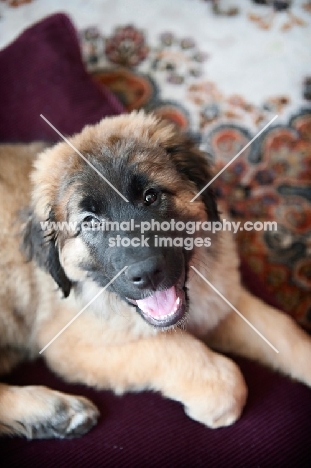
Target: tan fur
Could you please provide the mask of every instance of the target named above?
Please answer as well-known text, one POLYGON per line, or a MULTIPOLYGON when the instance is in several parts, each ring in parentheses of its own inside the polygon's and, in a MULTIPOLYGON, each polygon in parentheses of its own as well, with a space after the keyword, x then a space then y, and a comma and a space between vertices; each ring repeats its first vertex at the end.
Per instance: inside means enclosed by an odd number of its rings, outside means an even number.
MULTIPOLYGON (((187 320, 182 329, 160 331, 150 326, 128 305, 113 293, 105 292, 50 345, 43 354, 49 366, 66 380, 85 383, 98 388, 108 388, 118 393, 148 389, 158 390, 165 396, 181 402, 190 417, 212 428, 230 425, 240 416, 246 399, 247 389, 238 367, 229 359, 211 350, 201 340, 207 341, 215 348, 242 354, 279 370, 311 386, 311 340, 292 320, 249 294, 240 286, 238 257, 231 234, 223 232, 218 234, 214 252, 197 248, 191 263, 280 351, 278 355, 190 268, 188 282, 190 309, 187 320)), ((0 180, 0 217, 1 221, 0 296, 0 372, 7 372, 21 359, 38 357, 38 352, 99 292, 99 287, 85 276, 78 265, 88 254, 85 245, 70 233, 63 233, 58 240, 61 263, 70 279, 85 282, 82 295, 78 300, 72 292, 67 299, 63 299, 52 278, 33 262, 27 263, 19 248, 20 234, 23 224, 15 214, 30 203, 30 178, 32 183, 31 203, 39 220, 45 220, 53 199, 57 221, 66 221, 67 202, 80 191, 76 185, 60 190, 61 183, 81 168, 81 159, 65 142, 44 150, 41 144, 27 145, 3 145, 0 150, 1 169, 0 180), (35 169, 31 172, 32 161, 35 169)), ((43 387, 17 388, 0 385, 0 432, 35 437, 63 437, 82 434, 95 424, 98 414, 96 408, 87 400, 58 393, 43 387), (60 421, 60 413, 64 416, 61 425, 53 432, 49 426, 49 421, 60 421)), ((70 141, 84 154, 99 154, 105 146, 113 152, 121 139, 137 140, 142 150, 132 156, 138 164, 144 165, 149 151, 157 159, 157 145, 168 145, 176 139, 174 127, 157 121, 155 117, 138 113, 107 119, 92 127, 87 127, 70 141)), ((176 190, 176 204, 180 212, 190 219, 205 220, 205 211, 201 198, 192 204, 188 201, 197 193, 193 183, 179 179, 173 169, 168 166, 165 171, 155 171, 154 178, 176 190)))

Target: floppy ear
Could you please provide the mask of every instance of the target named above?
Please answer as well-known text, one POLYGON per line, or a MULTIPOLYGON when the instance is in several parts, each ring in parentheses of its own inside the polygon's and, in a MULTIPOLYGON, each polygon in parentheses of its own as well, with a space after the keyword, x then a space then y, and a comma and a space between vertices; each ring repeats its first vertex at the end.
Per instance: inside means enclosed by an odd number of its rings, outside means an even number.
MULTIPOLYGON (((72 286, 71 282, 66 275, 60 263, 58 249, 56 244, 57 240, 57 236, 55 231, 44 231, 41 226, 39 221, 33 212, 29 212, 27 218, 23 231, 22 242, 21 246, 29 261, 32 260, 36 261, 39 266, 50 274, 61 289, 66 298, 69 294, 72 286)), ((50 214, 48 222, 52 222, 52 212, 50 214)))
MULTIPOLYGON (((175 164, 178 171, 185 177, 195 183, 198 190, 198 192, 205 187, 212 178, 209 164, 206 155, 197 148, 194 141, 185 135, 181 135, 176 138, 176 142, 169 143, 165 148, 172 160, 175 164)), ((200 196, 205 205, 208 216, 210 221, 219 221, 219 213, 217 207, 215 194, 210 186, 204 190, 200 196)))

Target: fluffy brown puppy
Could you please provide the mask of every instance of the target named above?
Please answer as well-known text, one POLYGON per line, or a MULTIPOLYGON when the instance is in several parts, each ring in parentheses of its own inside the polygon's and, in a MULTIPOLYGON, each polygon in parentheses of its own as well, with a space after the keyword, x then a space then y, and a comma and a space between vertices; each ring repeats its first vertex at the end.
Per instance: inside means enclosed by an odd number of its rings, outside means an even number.
MULTIPOLYGON (((118 393, 151 389, 182 403, 190 417, 212 428, 230 425, 239 418, 246 400, 247 390, 239 369, 231 360, 211 350, 207 343, 220 350, 231 351, 258 360, 311 386, 311 340, 290 318, 250 295, 240 285, 237 254, 231 234, 223 231, 207 239, 205 234, 197 230, 190 235, 163 224, 172 220, 177 223, 216 221, 219 217, 212 192, 208 187, 194 202, 189 201, 210 181, 211 175, 206 158, 195 145, 171 125, 143 113, 132 114, 105 119, 70 139, 78 154, 65 141, 45 150, 43 144, 21 145, 5 145, 1 147, 0 206, 1 231, 0 286, 0 373, 7 372, 22 359, 33 359, 49 343, 43 354, 49 367, 66 380, 112 390, 118 393), (278 354, 262 340, 190 266, 194 267, 278 349, 278 354), (160 224, 160 230, 148 230, 142 240, 140 227, 152 222, 160 224), (88 303, 87 308, 55 340, 51 341, 88 303), (101 228, 108 222, 117 222, 118 229, 113 232, 101 228), (133 229, 122 229, 120 224, 134 221, 133 229), (158 238, 164 236, 172 241, 172 246, 168 240, 158 246, 158 238)), ((15 387, 0 384, 0 433, 23 435, 29 438, 70 437, 83 434, 96 423, 98 412, 92 403, 84 398, 63 394, 44 387, 15 387)))

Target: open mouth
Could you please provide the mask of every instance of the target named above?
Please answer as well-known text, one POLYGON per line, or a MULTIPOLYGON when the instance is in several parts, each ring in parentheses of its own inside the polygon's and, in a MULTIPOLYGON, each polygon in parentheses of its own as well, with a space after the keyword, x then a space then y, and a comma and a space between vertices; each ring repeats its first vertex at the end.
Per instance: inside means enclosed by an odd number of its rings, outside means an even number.
POLYGON ((184 290, 175 285, 170 288, 165 290, 157 291, 153 294, 143 299, 135 300, 130 300, 131 303, 136 305, 141 316, 150 324, 157 327, 169 327, 178 323, 184 316, 186 312, 186 302, 184 290))

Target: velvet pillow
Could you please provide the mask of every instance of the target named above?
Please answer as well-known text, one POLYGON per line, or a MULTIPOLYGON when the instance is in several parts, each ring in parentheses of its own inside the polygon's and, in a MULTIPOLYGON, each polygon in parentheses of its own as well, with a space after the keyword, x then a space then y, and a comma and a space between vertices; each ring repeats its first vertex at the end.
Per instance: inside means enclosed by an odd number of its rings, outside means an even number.
POLYGON ((123 107, 113 95, 103 87, 99 88, 90 78, 82 62, 80 48, 75 29, 68 17, 62 14, 55 14, 36 24, 23 32, 15 41, 0 52, 0 95, 1 99, 0 112, 0 141, 8 141, 29 142, 40 139, 51 141, 55 141, 59 139, 58 135, 39 117, 41 113, 49 120, 62 132, 68 135, 79 131, 87 124, 95 123, 105 116, 114 115, 123 112, 123 107))

